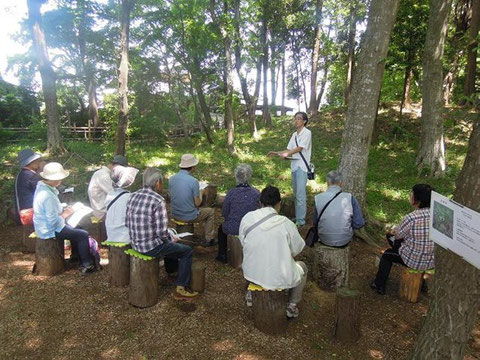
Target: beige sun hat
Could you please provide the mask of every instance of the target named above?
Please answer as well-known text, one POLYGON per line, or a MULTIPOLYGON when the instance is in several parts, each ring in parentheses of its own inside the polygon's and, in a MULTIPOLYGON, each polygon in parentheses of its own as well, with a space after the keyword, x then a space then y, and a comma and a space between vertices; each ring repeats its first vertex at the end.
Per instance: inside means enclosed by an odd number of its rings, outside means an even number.
POLYGON ((50 162, 44 166, 43 170, 40 174, 41 177, 47 180, 62 180, 69 176, 69 171, 64 170, 63 166, 60 163, 56 162, 50 162))
POLYGON ((195 166, 199 163, 198 158, 197 160, 193 154, 183 154, 181 158, 181 162, 179 165, 180 168, 189 168, 195 166))

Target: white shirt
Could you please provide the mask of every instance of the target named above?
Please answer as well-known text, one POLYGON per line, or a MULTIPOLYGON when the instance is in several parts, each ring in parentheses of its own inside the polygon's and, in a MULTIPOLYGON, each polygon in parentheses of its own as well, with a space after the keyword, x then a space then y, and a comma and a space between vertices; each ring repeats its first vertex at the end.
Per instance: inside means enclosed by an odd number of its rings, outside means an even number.
POLYGON ((98 218, 102 218, 106 211, 105 201, 107 194, 113 190, 113 185, 112 181, 110 177, 110 170, 107 166, 102 166, 102 168, 96 171, 93 175, 90 181, 88 188, 88 194, 91 208, 94 210, 93 215, 98 218))
POLYGON ((239 230, 239 238, 243 247, 243 260, 242 267, 245 279, 270 290, 277 289, 289 289, 295 287, 299 284, 304 273, 302 268, 296 263, 293 257, 300 253, 304 247, 305 243, 293 222, 287 218, 278 214, 270 218, 250 231, 245 238, 245 232, 249 227, 269 214, 277 212, 271 207, 266 207, 247 213, 242 219, 239 230))
MULTIPOLYGON (((303 127, 299 134, 295 131, 292 135, 287 146, 287 150, 290 150, 299 146, 303 148, 301 152, 305 158, 306 161, 309 165, 311 161, 312 135, 310 130, 305 127, 303 127), (296 144, 295 137, 297 138, 298 145, 296 144)), ((299 166, 303 171, 307 172, 307 168, 299 152, 292 155, 294 160, 291 160, 291 172, 295 171, 299 166)))
POLYGON ((115 188, 107 196, 105 202, 106 206, 121 193, 126 192, 117 199, 108 210, 106 213, 105 223, 108 241, 117 242, 132 243, 129 235, 129 231, 125 224, 127 203, 131 195, 131 193, 123 189, 115 188))

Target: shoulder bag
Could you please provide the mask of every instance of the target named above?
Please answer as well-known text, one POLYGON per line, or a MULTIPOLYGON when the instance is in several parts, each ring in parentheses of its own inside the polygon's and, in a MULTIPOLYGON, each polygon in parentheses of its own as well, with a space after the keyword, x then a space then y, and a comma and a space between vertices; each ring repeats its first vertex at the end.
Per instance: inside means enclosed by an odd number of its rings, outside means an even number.
MULTIPOLYGON (((302 151, 300 151, 300 155, 302 158, 307 168, 307 178, 310 180, 314 180, 315 176, 314 168, 313 164, 309 164, 307 163, 305 158, 302 153, 302 151)), ((299 147, 297 139, 297 136, 295 136, 295 140, 297 147, 299 147)))

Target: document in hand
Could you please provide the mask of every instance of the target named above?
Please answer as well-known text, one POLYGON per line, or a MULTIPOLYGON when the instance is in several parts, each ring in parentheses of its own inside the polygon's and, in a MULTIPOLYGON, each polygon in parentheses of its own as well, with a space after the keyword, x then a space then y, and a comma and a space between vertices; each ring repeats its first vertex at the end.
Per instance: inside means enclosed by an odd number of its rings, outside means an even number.
POLYGON ((73 227, 76 227, 79 223, 83 217, 93 212, 93 209, 79 202, 78 202, 71 206, 74 212, 67 220, 67 224, 73 227))
POLYGON ((199 190, 201 190, 205 189, 208 185, 208 183, 206 182, 201 181, 203 182, 199 182, 199 190))

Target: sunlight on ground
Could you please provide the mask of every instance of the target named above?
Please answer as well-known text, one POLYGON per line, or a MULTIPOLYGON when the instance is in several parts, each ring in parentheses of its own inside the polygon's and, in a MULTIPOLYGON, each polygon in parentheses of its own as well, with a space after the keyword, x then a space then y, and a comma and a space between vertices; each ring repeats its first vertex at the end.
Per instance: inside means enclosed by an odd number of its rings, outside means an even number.
POLYGON ((113 358, 121 358, 121 356, 120 352, 118 348, 112 348, 102 352, 100 356, 102 358, 108 358, 106 359, 113 358))
POLYGON ((381 193, 386 197, 392 200, 400 200, 404 199, 405 193, 405 191, 402 191, 390 188, 385 188, 381 190, 381 193))
POLYGON ((148 167, 152 167, 167 166, 171 165, 171 161, 164 158, 156 157, 152 157, 146 162, 146 166, 148 167))
POLYGON ((264 359, 263 357, 256 355, 245 353, 241 353, 243 354, 238 355, 233 358, 235 360, 260 360, 264 359))
POLYGON ((30 338, 26 340, 25 345, 26 348, 30 350, 38 350, 42 344, 43 342, 41 338, 39 337, 33 337, 35 338, 30 338))
POLYGON ((369 350, 369 352, 370 358, 375 359, 384 359, 385 357, 384 353, 382 351, 376 350, 369 350))
POLYGON ((212 349, 216 351, 224 351, 232 349, 234 346, 234 342, 230 340, 221 340, 223 341, 219 341, 213 344, 212 345, 212 349))
POLYGON ((11 263, 15 266, 22 267, 29 267, 33 266, 33 261, 23 260, 16 260, 11 263))

